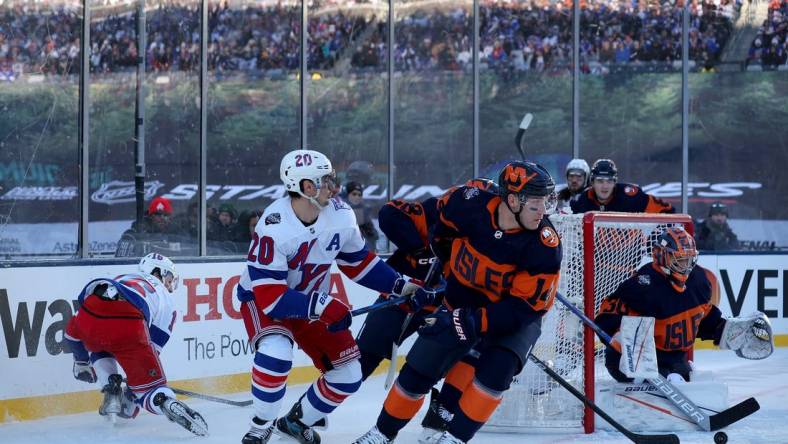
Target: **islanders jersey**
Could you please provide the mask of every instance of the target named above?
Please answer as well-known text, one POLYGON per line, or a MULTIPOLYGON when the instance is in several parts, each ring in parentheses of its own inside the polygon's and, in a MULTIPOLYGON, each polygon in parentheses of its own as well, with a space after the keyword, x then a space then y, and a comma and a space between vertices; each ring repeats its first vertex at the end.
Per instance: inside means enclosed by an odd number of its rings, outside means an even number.
POLYGON ((570 201, 570 206, 574 214, 583 213, 590 211, 609 211, 613 212, 650 213, 674 213, 675 210, 672 205, 642 191, 637 185, 625 183, 616 183, 612 192, 609 202, 604 204, 600 203, 592 187, 589 187, 584 191, 574 196, 570 201))
POLYGON ((400 200, 391 200, 379 210, 378 223, 381 230, 397 249, 387 261, 393 268, 409 276, 420 279, 424 278, 429 268, 432 255, 429 250, 428 241, 429 229, 437 219, 437 198, 432 197, 420 202, 408 202, 400 200))
POLYGON ((328 292, 330 287, 330 268, 334 260, 345 275, 364 286, 383 292, 389 292, 399 275, 365 247, 365 243, 357 225, 355 215, 350 206, 338 198, 331 199, 326 207, 322 208, 315 222, 308 226, 299 220, 292 207, 290 197, 284 197, 277 200, 267 207, 256 226, 244 270, 241 275, 237 293, 238 299, 243 302, 254 299, 266 315, 274 319, 307 318, 309 297, 312 292, 328 292))
MULTIPOLYGON (((401 200, 392 200, 382 207, 378 216, 378 223, 381 230, 397 249, 387 262, 398 271, 419 279, 425 279, 430 264, 425 262, 433 255, 429 251, 429 231, 438 219, 437 210, 438 198, 432 197, 420 202, 409 202, 401 200)), ((497 193, 497 185, 491 180, 484 178, 476 178, 468 181, 463 185, 497 193)), ((459 187, 455 186, 447 190, 445 194, 450 194, 459 187)))
POLYGON ((154 276, 135 273, 131 273, 118 276, 114 279, 97 279, 90 282, 84 287, 78 298, 81 307, 85 307, 85 301, 89 298, 99 298, 93 293, 99 285, 107 285, 109 294, 116 294, 118 298, 127 301, 137 309, 147 324, 151 340, 156 350, 160 352, 170 338, 177 318, 177 314, 168 291, 162 282, 154 276))
POLYGON ((505 333, 516 330, 520 323, 541 317, 552 306, 558 285, 562 255, 562 248, 559 236, 547 217, 543 218, 536 230, 513 229, 505 231, 499 227, 497 209, 502 202, 498 195, 474 187, 462 186, 443 196, 438 205, 438 218, 432 234, 433 242, 451 242, 450 256, 447 260, 448 271, 445 304, 450 308, 482 308, 482 331, 505 333))
POLYGON ((722 317, 720 310, 712 303, 715 282, 711 282, 707 275, 708 271, 699 266, 695 266, 689 275, 683 292, 676 291, 667 278, 654 267, 652 262, 642 266, 633 276, 621 283, 613 293, 605 298, 596 317, 596 323, 611 336, 618 332, 622 315, 655 317, 654 333, 659 367, 668 367, 674 362, 686 362, 687 352, 691 349, 696 338, 716 340, 722 317))

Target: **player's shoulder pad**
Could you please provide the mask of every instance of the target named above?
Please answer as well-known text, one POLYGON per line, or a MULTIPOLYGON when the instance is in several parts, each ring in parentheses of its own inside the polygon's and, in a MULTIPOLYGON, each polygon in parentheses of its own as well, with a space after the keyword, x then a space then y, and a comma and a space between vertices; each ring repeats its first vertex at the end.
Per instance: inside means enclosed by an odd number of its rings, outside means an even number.
POLYGON ((705 269, 699 266, 695 266, 691 271, 686 283, 686 286, 694 291, 698 292, 698 295, 704 299, 704 302, 711 300, 712 294, 712 284, 707 274, 705 269))
POLYGON ((349 210, 352 212, 352 208, 343 200, 339 196, 335 196, 329 200, 327 207, 332 208, 334 211, 349 210))
POLYGON ((279 199, 270 204, 264 211, 255 228, 258 234, 263 235, 273 236, 278 238, 291 231, 287 222, 287 215, 289 210, 286 206, 291 204, 288 199, 279 199))
POLYGON ((540 224, 539 229, 539 236, 540 242, 546 247, 551 248, 558 248, 561 244, 560 237, 552 224, 549 219, 545 217, 540 224))
POLYGON ((642 291, 647 291, 655 285, 658 279, 664 279, 664 277, 655 269, 651 262, 650 262, 640 267, 633 275, 620 284, 627 287, 635 292, 642 291))
POLYGON ((619 182, 620 183, 616 183, 616 191, 620 191, 622 193, 627 196, 634 196, 640 193, 640 187, 635 184, 619 182))
POLYGON ((335 197, 330 199, 328 203, 321 212, 321 217, 328 217, 328 223, 333 226, 357 226, 356 217, 355 213, 350 206, 339 197, 335 197))

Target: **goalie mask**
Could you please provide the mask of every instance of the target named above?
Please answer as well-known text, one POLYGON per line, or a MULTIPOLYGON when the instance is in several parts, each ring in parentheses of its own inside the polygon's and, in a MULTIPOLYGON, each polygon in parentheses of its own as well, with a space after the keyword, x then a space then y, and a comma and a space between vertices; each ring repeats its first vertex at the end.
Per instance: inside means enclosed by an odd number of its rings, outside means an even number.
POLYGON ((663 274, 670 280, 672 285, 677 291, 682 292, 685 290, 685 286, 688 276, 696 264, 698 255, 695 242, 692 236, 685 231, 683 227, 678 226, 676 227, 669 227, 658 236, 652 248, 652 254, 655 268, 663 274))
POLYGON ((169 258, 158 253, 150 253, 142 258, 139 264, 139 271, 144 274, 150 275, 155 277, 156 272, 160 276, 160 280, 171 294, 178 288, 179 279, 175 265, 169 258))
POLYGON ((544 199, 545 214, 550 214, 555 211, 557 204, 557 198, 555 192, 555 184, 549 172, 542 166, 532 162, 522 161, 514 161, 507 164, 500 172, 498 183, 498 192, 501 198, 515 215, 518 222, 521 226, 520 213, 530 199, 544 199), (516 195, 521 205, 519 211, 515 212, 509 205, 507 198, 511 194, 516 195))
POLYGON ((291 151, 284 156, 280 165, 280 177, 287 191, 297 193, 311 202, 319 208, 325 206, 317 201, 316 196, 308 196, 304 194, 301 184, 302 180, 308 180, 314 183, 315 187, 319 190, 326 186, 332 194, 336 194, 339 190, 335 172, 329 159, 321 153, 316 151, 303 149, 291 151))

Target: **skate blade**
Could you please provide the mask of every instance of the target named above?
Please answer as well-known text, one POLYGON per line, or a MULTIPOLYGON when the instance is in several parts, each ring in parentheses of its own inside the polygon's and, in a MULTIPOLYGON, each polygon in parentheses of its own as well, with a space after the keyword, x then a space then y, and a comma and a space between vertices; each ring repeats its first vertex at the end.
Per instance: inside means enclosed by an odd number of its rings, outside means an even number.
POLYGON ((418 444, 435 444, 441 436, 443 432, 434 429, 424 428, 423 429, 418 439, 418 444))

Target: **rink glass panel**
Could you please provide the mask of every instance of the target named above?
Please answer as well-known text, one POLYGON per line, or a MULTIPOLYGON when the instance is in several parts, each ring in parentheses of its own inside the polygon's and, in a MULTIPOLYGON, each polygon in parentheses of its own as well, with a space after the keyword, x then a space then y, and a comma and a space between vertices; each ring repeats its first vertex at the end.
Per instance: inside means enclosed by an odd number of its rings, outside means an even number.
MULTIPOLYGON (((138 2, 127 0, 110 6, 101 1, 90 1, 90 82, 88 86, 89 148, 90 194, 89 229, 88 234, 96 247, 104 245, 93 254, 111 256, 115 254, 119 238, 136 217, 134 189, 135 136, 136 82, 137 26, 138 2)), ((155 184, 157 192, 161 187, 155 184)))
MULTIPOLYGON (((285 195, 279 176, 280 160, 284 154, 300 146, 300 108, 299 85, 301 1, 267 2, 224 2, 210 1, 208 67, 208 121, 207 127, 208 158, 206 199, 210 214, 229 203, 235 212, 236 231, 231 239, 215 236, 210 228, 216 217, 209 214, 207 249, 208 255, 246 255, 249 245, 249 215, 263 209, 275 199, 285 195)), ((197 195, 190 202, 194 221, 196 217, 197 195)))
POLYGON ((79 109, 80 35, 83 19, 81 2, 66 1, 55 4, 33 3, 12 0, 0 3, 0 19, 4 31, 0 35, 0 179, 0 260, 15 258, 68 258, 76 255, 80 214, 79 195, 79 109))
POLYGON ((520 157, 513 140, 525 113, 532 113, 533 119, 523 139, 526 158, 540 163, 551 172, 558 183, 564 183, 563 171, 572 154, 572 3, 555 2, 548 5, 532 0, 521 0, 505 3, 488 0, 481 0, 479 6, 480 16, 480 138, 480 173, 485 176, 495 178, 503 163, 520 157))
POLYGON ((431 196, 418 190, 419 186, 430 185, 446 188, 469 179, 473 173, 473 84, 470 64, 463 65, 458 56, 471 50, 473 27, 473 2, 466 0, 428 4, 394 0, 395 23, 394 110, 395 159, 391 167, 394 171, 396 194, 402 198, 420 200, 431 196), (410 191, 403 193, 405 186, 410 186, 410 191))
POLYGON ((785 69, 741 72, 738 66, 719 65, 713 73, 690 72, 689 81, 690 100, 689 141, 689 182, 698 184, 689 198, 689 213, 698 220, 707 219, 710 205, 718 200, 728 207, 728 222, 740 241, 739 249, 746 251, 771 251, 788 249, 788 216, 788 178, 784 173, 788 160, 788 100, 788 73, 785 69), (743 184, 732 192, 708 189, 708 183, 737 183, 743 184))
POLYGON ((134 195, 134 167, 136 146, 135 123, 138 94, 144 98, 145 199, 144 212, 154 197, 168 194, 173 210, 164 222, 167 226, 162 233, 134 232, 131 250, 118 250, 122 256, 136 257, 155 251, 170 256, 194 256, 198 254, 196 232, 181 227, 188 203, 177 191, 186 185, 199 183, 199 85, 200 3, 192 1, 175 4, 144 4, 146 42, 145 54, 146 68, 142 89, 136 88, 137 68, 135 62, 138 45, 137 24, 141 14, 138 2, 125 1, 109 6, 101 2, 91 2, 91 30, 90 141, 91 201, 89 233, 93 256, 115 255, 112 244, 136 220, 136 207, 134 195))
MULTIPOLYGON (((385 203, 388 184, 388 83, 386 74, 388 67, 387 49, 389 8, 387 2, 376 2, 357 4, 350 2, 322 2, 310 1, 308 11, 308 70, 307 133, 308 147, 325 153, 331 160, 342 186, 342 197, 346 195, 346 185, 351 181, 361 183, 365 188, 364 208, 357 208, 357 219, 361 222, 371 216, 376 219, 379 208, 385 203)), ((385 250, 387 244, 382 241, 377 246, 370 238, 368 246, 385 250)))
MULTIPOLYGON (((619 181, 644 185, 652 183, 681 182, 682 170, 681 29, 681 8, 667 3, 641 2, 634 7, 629 3, 610 4, 592 0, 581 4, 580 40, 581 48, 580 105, 580 135, 581 155, 591 165, 597 158, 610 158, 617 164, 619 181), (646 22, 654 24, 640 27, 632 24, 640 22, 636 14, 652 18, 646 22), (651 45, 661 44, 667 47, 659 51, 645 51, 646 41, 651 45)), ((679 193, 662 196, 679 210, 681 201, 679 193)))

